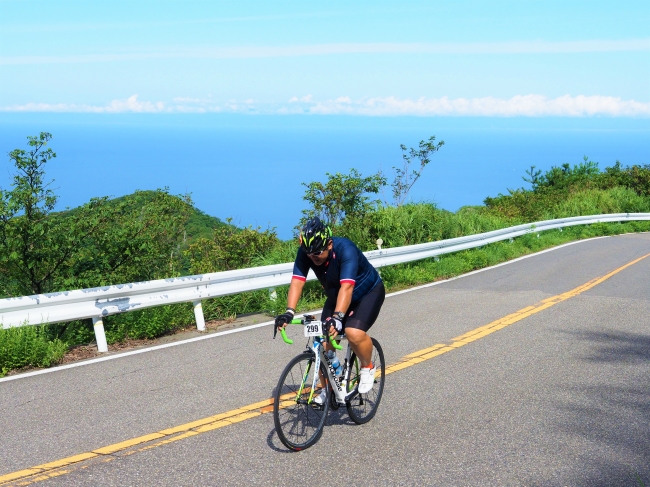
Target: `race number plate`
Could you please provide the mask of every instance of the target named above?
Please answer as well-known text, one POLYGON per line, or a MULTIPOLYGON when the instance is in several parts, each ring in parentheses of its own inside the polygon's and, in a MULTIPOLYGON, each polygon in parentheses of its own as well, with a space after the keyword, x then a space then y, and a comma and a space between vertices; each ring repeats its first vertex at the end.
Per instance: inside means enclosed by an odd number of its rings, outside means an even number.
POLYGON ((322 335, 322 329, 321 322, 317 321, 313 322, 305 325, 304 328, 305 337, 309 337, 320 336, 322 335))

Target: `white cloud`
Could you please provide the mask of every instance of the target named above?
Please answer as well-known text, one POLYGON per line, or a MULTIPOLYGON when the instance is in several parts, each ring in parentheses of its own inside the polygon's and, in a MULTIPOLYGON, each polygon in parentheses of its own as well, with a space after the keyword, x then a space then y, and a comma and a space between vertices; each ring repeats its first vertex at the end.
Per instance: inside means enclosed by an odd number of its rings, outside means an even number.
POLYGON ((507 54, 577 53, 650 51, 650 38, 643 39, 613 40, 481 42, 465 43, 339 43, 279 46, 194 47, 151 50, 143 49, 101 54, 73 54, 65 56, 0 56, 0 65, 67 63, 86 63, 178 58, 207 59, 234 59, 292 57, 357 54, 507 54))
POLYGON ((168 110, 163 102, 141 102, 137 100, 138 95, 133 95, 126 100, 113 100, 107 107, 100 107, 99 111, 102 111, 108 113, 132 112, 143 113, 152 113, 169 111, 168 110))
POLYGON ((331 100, 315 101, 312 94, 300 97, 294 96, 286 104, 268 103, 259 103, 252 99, 242 101, 232 100, 220 104, 211 98, 206 99, 183 97, 173 98, 172 103, 139 101, 136 94, 124 100, 114 100, 103 106, 76 104, 62 104, 30 103, 5 107, 0 107, 1 112, 69 112, 92 113, 196 113, 219 112, 296 114, 379 116, 420 116, 425 117, 442 116, 529 117, 545 117, 549 116, 570 117, 601 116, 626 117, 650 116, 650 103, 605 96, 574 96, 566 95, 551 99, 541 95, 518 95, 508 99, 490 97, 474 98, 431 98, 405 99, 394 97, 377 97, 354 100, 347 96, 341 96, 331 100))
POLYGON ((288 103, 299 103, 297 102, 307 103, 311 102, 313 98, 313 95, 309 94, 300 98, 299 98, 295 96, 290 99, 288 103))
POLYGON ((303 109, 309 113, 318 114, 341 114, 375 116, 494 116, 511 117, 520 116, 533 117, 556 116, 569 117, 603 115, 608 116, 650 116, 650 103, 638 102, 634 100, 624 100, 615 97, 578 95, 574 97, 566 95, 553 99, 540 95, 518 95, 508 99, 501 99, 492 97, 451 99, 447 97, 437 98, 402 99, 394 97, 370 98, 353 102, 347 97, 340 97, 334 100, 313 103, 303 109))
POLYGON ((1 111, 10 112, 70 112, 93 113, 157 113, 175 111, 167 107, 164 102, 139 102, 137 93, 124 100, 113 100, 109 104, 102 106, 98 106, 82 104, 58 104, 36 103, 29 103, 22 105, 16 105, 0 108, 1 111))

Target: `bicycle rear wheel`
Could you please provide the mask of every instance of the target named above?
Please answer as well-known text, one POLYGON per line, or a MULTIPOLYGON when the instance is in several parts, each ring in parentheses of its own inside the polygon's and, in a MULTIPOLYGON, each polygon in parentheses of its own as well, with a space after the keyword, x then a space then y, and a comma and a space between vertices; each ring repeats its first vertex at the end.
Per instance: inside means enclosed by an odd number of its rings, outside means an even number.
MULTIPOLYGON (((329 408, 331 391, 326 387, 326 399, 321 406, 312 401, 320 394, 322 389, 315 366, 315 359, 313 353, 303 353, 293 358, 287 365, 281 375, 274 396, 274 407, 273 411, 275 428, 279 438, 286 447, 292 450, 297 451, 308 448, 317 442, 321 435, 329 408), (314 373, 316 377, 316 391, 311 392, 314 373)), ((326 378, 328 376, 324 367, 321 363, 321 370, 326 378)))
MULTIPOLYGON (((385 377, 385 364, 383 351, 377 339, 371 338, 373 345, 372 357, 371 360, 376 369, 374 386, 367 394, 358 394, 349 400, 346 405, 349 416, 356 424, 363 424, 369 421, 373 418, 377 411, 383 392, 385 377)), ((361 363, 356 355, 352 352, 351 359, 351 367, 349 380, 347 384, 347 391, 350 392, 358 386, 361 363)))

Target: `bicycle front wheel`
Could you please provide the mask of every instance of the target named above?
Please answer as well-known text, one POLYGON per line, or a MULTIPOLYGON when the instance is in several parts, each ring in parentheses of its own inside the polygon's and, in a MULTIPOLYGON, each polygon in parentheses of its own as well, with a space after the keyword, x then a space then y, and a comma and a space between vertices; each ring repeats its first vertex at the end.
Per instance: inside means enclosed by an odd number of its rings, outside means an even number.
MULTIPOLYGON (((356 424, 363 424, 371 420, 375 415, 381 399, 383 392, 385 377, 385 364, 383 351, 377 339, 371 338, 373 345, 372 356, 371 360, 376 369, 375 376, 375 383, 372 389, 366 394, 358 394, 349 400, 346 405, 349 416, 356 424)), ((358 386, 361 363, 356 355, 352 352, 350 364, 351 369, 349 379, 347 383, 347 391, 350 392, 358 386)))
MULTIPOLYGON (((274 396, 274 407, 273 412, 276 431, 282 443, 291 450, 297 451, 308 448, 317 442, 322 433, 329 407, 331 390, 325 386, 326 398, 322 405, 313 400, 323 391, 317 372, 313 353, 303 353, 293 358, 287 365, 281 375, 274 396), (316 388, 312 392, 312 385, 315 374, 316 378, 316 388)), ((325 377, 328 377, 324 367, 321 363, 321 369, 325 377)))

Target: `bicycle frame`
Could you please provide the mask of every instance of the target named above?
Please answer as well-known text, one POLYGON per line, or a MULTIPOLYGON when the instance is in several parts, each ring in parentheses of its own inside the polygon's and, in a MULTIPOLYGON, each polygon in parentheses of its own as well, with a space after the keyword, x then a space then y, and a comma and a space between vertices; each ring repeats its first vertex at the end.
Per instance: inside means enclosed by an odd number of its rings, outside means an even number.
MULTIPOLYGON (((336 375, 330 359, 326 356, 322 338, 314 338, 311 345, 310 349, 314 354, 315 358, 314 365, 318 371, 322 360, 325 363, 328 376, 329 383, 338 404, 343 405, 357 394, 357 389, 356 384, 352 391, 346 394, 346 388, 350 377, 353 364, 350 361, 352 351, 349 342, 343 364, 343 371, 339 379, 336 375)), ((310 394, 310 404, 316 385, 317 376, 315 373, 312 385, 312 394, 310 394)), ((346 340, 345 335, 341 335, 341 340, 346 340)))

